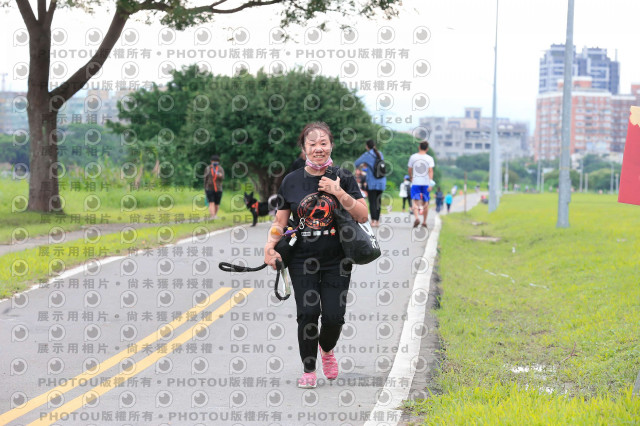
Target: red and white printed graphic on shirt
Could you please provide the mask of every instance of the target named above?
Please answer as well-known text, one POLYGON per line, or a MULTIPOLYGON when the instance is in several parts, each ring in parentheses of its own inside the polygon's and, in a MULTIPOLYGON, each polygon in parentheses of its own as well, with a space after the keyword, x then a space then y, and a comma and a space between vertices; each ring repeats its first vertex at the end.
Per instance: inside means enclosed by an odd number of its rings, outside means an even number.
POLYGON ((329 194, 316 192, 308 195, 301 200, 298 206, 297 215, 305 218, 305 225, 314 230, 320 230, 329 226, 333 221, 333 211, 337 206, 337 201, 335 197, 329 194))

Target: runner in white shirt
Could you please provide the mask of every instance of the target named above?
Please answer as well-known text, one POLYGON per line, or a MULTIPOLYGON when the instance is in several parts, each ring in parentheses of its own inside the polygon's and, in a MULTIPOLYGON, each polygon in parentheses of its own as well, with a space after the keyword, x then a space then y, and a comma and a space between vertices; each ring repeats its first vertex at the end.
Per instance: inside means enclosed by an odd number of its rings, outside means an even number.
POLYGON ((433 168, 435 165, 433 158, 427 154, 429 145, 427 141, 422 141, 419 146, 419 151, 411 156, 408 163, 408 173, 412 182, 411 191, 411 198, 413 201, 413 211, 415 219, 413 225, 414 228, 420 225, 419 212, 423 217, 422 226, 427 227, 428 206, 430 198, 430 184, 433 178, 433 168))

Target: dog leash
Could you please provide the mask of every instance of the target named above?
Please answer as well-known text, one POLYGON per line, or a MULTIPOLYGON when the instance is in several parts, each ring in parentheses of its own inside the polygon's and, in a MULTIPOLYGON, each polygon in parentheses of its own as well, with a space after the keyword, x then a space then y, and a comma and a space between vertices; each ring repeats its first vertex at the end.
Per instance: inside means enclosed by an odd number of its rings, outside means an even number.
MULTIPOLYGON (((281 260, 276 260, 276 278, 274 288, 275 296, 281 301, 287 300, 290 296, 291 292, 291 283, 286 268, 281 260), (285 295, 281 296, 278 290, 278 286, 280 274, 282 274, 283 280, 285 284, 285 295)), ((259 271, 265 268, 268 264, 264 263, 258 267, 251 267, 236 265, 226 262, 220 262, 218 266, 222 271, 229 272, 254 272, 259 271)), ((296 237, 294 232, 305 228, 306 217, 301 217, 299 222, 295 229, 292 225, 283 233, 283 237, 294 236, 290 242, 289 245, 294 246, 296 237)), ((258 201, 251 206, 257 208, 258 201)))
MULTIPOLYGON (((286 269, 280 260, 276 260, 276 276, 274 290, 276 297, 281 301, 287 300, 290 296, 291 292, 291 284, 286 269), (278 290, 278 286, 280 274, 282 274, 285 285, 285 295, 281 296, 278 290)), ((248 267, 239 265, 235 265, 227 262, 220 262, 218 266, 222 271, 229 272, 254 272, 259 271, 268 266, 266 263, 258 267, 248 267)))

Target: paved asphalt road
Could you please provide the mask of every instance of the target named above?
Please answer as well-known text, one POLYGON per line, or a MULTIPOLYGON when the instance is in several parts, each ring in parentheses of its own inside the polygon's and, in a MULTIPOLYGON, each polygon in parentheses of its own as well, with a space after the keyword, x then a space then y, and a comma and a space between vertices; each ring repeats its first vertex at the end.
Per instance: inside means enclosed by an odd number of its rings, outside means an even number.
MULTIPOLYGON (((429 266, 423 255, 429 234, 424 228, 412 229, 408 213, 384 214, 377 232, 384 254, 376 262, 353 269, 346 323, 335 351, 340 365, 340 377, 334 382, 326 381, 318 365, 318 388, 304 391, 294 386, 302 371, 297 347, 294 297, 280 303, 273 295, 274 272, 266 271, 237 274, 221 272, 217 266, 220 261, 260 266, 268 224, 263 222, 254 228, 244 225, 216 232, 195 242, 191 240, 125 258, 114 258, 52 282, 47 288, 34 289, 0 303, 0 424, 67 424, 71 425, 180 424, 260 425, 265 424, 364 424, 375 405, 384 406, 387 396, 383 390, 397 353, 408 349, 399 341, 409 305, 427 304, 423 293, 411 293, 415 275, 426 272, 429 266)), ((428 331, 420 324, 411 324, 412 339, 418 339, 428 331)), ((478 202, 479 195, 469 195, 468 208, 478 202)), ((461 197, 455 197, 453 211, 462 209, 461 197)), ((411 368, 420 372, 425 370, 417 358, 411 368)), ((396 424, 397 416, 382 421, 396 424)), ((431 229, 434 213, 430 213, 431 229)))

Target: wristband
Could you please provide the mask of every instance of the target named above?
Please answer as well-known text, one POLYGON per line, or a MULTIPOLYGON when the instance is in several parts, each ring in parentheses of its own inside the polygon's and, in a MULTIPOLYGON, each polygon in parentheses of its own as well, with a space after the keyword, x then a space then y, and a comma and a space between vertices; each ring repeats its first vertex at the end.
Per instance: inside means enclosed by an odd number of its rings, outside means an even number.
POLYGON ((272 226, 269 231, 269 234, 272 235, 277 236, 281 236, 283 233, 283 228, 277 225, 272 225, 272 226))

